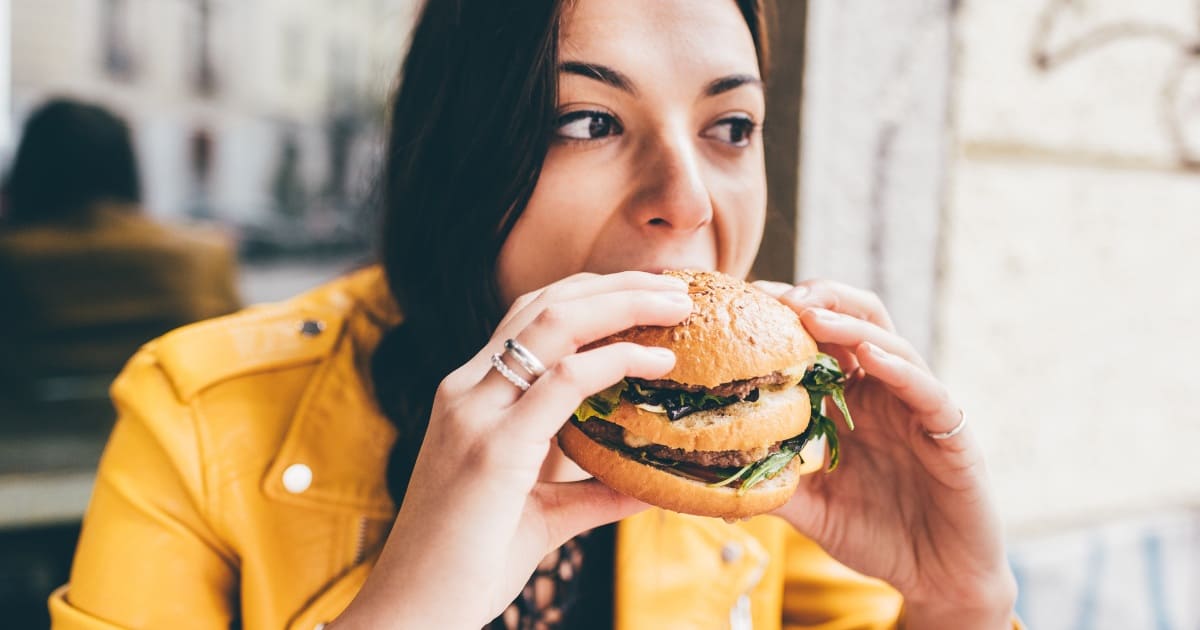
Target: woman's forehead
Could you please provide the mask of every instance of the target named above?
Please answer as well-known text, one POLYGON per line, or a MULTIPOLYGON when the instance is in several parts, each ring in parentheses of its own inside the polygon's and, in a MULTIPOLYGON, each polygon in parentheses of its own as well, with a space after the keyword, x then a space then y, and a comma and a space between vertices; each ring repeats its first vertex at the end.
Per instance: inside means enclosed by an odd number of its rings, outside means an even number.
POLYGON ((575 0, 567 4, 561 25, 560 58, 565 61, 576 60, 603 64, 636 76, 638 69, 656 68, 677 72, 702 71, 705 75, 727 73, 757 73, 757 54, 746 22, 735 0, 575 0))

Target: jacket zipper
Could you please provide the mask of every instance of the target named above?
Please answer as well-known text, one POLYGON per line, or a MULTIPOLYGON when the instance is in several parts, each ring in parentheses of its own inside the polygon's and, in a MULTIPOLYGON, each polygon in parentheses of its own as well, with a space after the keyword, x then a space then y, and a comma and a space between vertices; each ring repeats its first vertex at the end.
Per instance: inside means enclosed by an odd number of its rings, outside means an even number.
POLYGON ((753 617, 751 607, 751 594, 753 590, 762 580, 770 561, 769 556, 762 554, 759 558, 759 563, 751 580, 745 592, 738 598, 730 612, 730 630, 753 630, 753 617))
POLYGON ((352 566, 356 566, 362 562, 365 558, 365 546, 368 520, 365 516, 359 518, 354 552, 352 566))
POLYGON ((749 594, 743 594, 738 599, 731 611, 730 620, 730 630, 752 630, 753 624, 751 610, 751 600, 749 594))

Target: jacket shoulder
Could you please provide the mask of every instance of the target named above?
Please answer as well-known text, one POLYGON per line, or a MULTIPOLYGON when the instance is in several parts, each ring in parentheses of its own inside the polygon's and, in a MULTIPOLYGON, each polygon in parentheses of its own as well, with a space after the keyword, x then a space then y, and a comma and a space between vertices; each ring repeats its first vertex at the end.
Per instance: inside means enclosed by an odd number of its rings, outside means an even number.
POLYGON ((145 349, 153 354, 173 385, 180 400, 187 401, 209 387, 232 379, 260 373, 321 362, 334 353, 348 321, 362 305, 356 288, 361 288, 364 271, 335 281, 285 302, 251 307, 230 315, 186 326, 169 333, 149 344, 145 349))

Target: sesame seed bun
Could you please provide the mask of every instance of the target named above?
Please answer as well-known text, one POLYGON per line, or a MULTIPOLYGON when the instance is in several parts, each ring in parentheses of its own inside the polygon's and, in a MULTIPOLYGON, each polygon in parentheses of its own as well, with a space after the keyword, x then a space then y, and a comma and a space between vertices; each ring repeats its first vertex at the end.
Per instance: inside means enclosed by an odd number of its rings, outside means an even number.
MULTIPOLYGON (((744 490, 732 486, 714 487, 671 466, 654 466, 639 458, 639 449, 654 445, 686 451, 686 461, 717 462, 713 455, 730 452, 752 462, 777 445, 803 433, 810 422, 811 400, 799 381, 818 356, 817 345, 802 326, 796 313, 773 297, 740 280, 717 272, 669 271, 665 273, 688 281, 694 310, 684 322, 672 327, 635 327, 589 345, 588 349, 620 341, 667 348, 676 354, 676 364, 670 373, 646 385, 652 388, 675 390, 757 391, 757 397, 676 418, 642 408, 623 397, 604 421, 620 426, 625 445, 594 439, 570 421, 558 432, 559 447, 581 467, 612 488, 653 505, 680 512, 733 519, 768 512, 782 505, 792 496, 802 475, 821 469, 824 461, 824 439, 812 440, 781 472, 744 490)), ((725 468, 704 468, 702 477, 725 468)))

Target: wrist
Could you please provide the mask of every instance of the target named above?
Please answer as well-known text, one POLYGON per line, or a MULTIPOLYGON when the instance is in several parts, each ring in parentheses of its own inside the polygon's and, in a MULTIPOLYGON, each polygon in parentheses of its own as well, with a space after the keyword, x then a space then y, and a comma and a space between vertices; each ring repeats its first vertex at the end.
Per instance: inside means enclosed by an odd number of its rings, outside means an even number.
POLYGON ((921 630, 941 628, 967 628, 983 630, 1011 630, 1013 626, 1015 604, 1017 592, 1015 578, 1007 571, 1000 577, 975 590, 973 595, 951 597, 905 598, 899 625, 900 630, 921 630))

